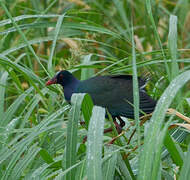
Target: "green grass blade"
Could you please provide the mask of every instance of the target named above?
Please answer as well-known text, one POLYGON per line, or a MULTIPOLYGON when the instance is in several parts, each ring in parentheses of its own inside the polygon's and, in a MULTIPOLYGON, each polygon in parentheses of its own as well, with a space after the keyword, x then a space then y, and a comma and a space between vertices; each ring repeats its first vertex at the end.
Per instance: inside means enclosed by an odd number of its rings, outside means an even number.
MULTIPOLYGON (((60 16, 61 15, 53 14, 48 14, 50 15, 46 14, 42 15, 43 14, 36 14, 34 15, 22 15, 15 17, 13 17, 13 20, 16 22, 29 19, 34 18, 56 18, 60 16)), ((1 21, 0 22, 0 27, 3 26, 7 25, 12 23, 11 19, 6 19, 1 21)))
POLYGON ((47 117, 36 126, 29 131, 30 133, 24 136, 26 137, 23 138, 24 133, 23 135, 22 133, 20 138, 19 139, 21 138, 23 139, 19 141, 17 137, 16 140, 12 142, 6 146, 11 147, 7 149, 5 149, 5 148, 0 151, 0 157, 3 157, 0 159, 0 163, 2 163, 6 160, 7 160, 15 153, 15 149, 19 149, 21 146, 21 150, 24 147, 28 146, 41 134, 48 131, 56 126, 60 126, 60 123, 56 124, 52 124, 50 127, 50 123, 55 122, 55 119, 61 115, 67 110, 68 110, 68 106, 63 106, 65 107, 61 108, 54 113, 47 117))
POLYGON ((11 179, 20 179, 21 177, 24 173, 24 172, 31 163, 31 162, 35 160, 36 155, 39 153, 40 149, 41 148, 37 147, 37 144, 35 144, 31 146, 27 151, 27 152, 23 158, 20 158, 13 170, 11 177, 11 179))
POLYGON ((85 126, 87 130, 88 129, 89 123, 90 118, 91 118, 93 106, 93 102, 90 95, 88 94, 87 93, 84 97, 84 99, 82 103, 82 111, 85 122, 85 126))
POLYGON ((171 77, 172 79, 176 77, 179 73, 179 69, 177 61, 177 16, 171 15, 170 17, 169 26, 168 43, 169 50, 171 57, 172 61, 171 74, 172 72, 171 77))
POLYGON ((178 151, 178 150, 175 144, 172 139, 172 138, 168 132, 167 131, 166 136, 164 140, 164 144, 167 149, 169 152, 171 156, 171 157, 175 164, 181 167, 183 164, 183 160, 179 152, 178 151))
POLYGON ((106 157, 108 158, 104 161, 103 166, 103 172, 104 178, 102 179, 107 180, 115 179, 114 178, 115 171, 117 160, 117 153, 113 153, 112 155, 112 150, 113 152, 116 148, 113 147, 115 146, 104 146, 104 157, 106 157))
POLYGON ((84 163, 84 160, 83 160, 81 161, 80 161, 76 163, 70 167, 65 170, 58 173, 58 177, 57 175, 56 178, 53 179, 57 180, 63 180, 64 176, 68 174, 70 172, 74 170, 76 170, 74 169, 84 163))
POLYGON ((46 69, 41 62, 39 58, 36 54, 32 46, 29 44, 27 39, 23 32, 22 32, 17 24, 14 20, 12 16, 6 6, 4 2, 2 1, 0 1, 0 4, 7 15, 10 19, 17 30, 23 39, 24 41, 27 45, 29 49, 36 59, 37 61, 46 73, 48 76, 49 74, 46 69))
MULTIPOLYGON (((154 166, 156 162, 157 164, 161 161, 155 161, 155 156, 157 149, 161 146, 162 146, 163 141, 157 144, 157 137, 159 137, 159 134, 162 128, 162 125, 164 120, 165 114, 176 94, 182 87, 190 78, 190 71, 186 71, 175 78, 164 92, 158 102, 155 110, 151 119, 151 122, 149 126, 148 132, 145 138, 144 148, 140 156, 140 163, 139 174, 138 178, 142 180, 144 180, 151 179, 153 166, 154 166)), ((161 165, 159 163, 158 167, 161 165)))
POLYGON ((9 107, 4 114, 4 116, 1 122, 0 123, 0 124, 4 126, 8 124, 6 123, 10 123, 8 122, 13 118, 15 113, 18 109, 21 104, 21 102, 22 104, 27 95, 29 95, 33 89, 33 87, 31 87, 18 97, 9 107))
POLYGON ((166 61, 166 58, 164 50, 162 44, 161 40, 158 33, 157 28, 155 23, 154 18, 152 13, 151 0, 146 0, 146 6, 147 10, 151 23, 153 27, 154 32, 159 45, 162 53, 162 55, 164 59, 165 66, 167 74, 169 77, 170 80, 170 73, 168 65, 166 61))
MULTIPOLYGON (((81 71, 81 80, 85 80, 93 76, 94 74, 94 70, 92 69, 87 68, 83 68, 81 71)), ((89 65, 91 61, 92 54, 91 54, 84 56, 81 66, 82 65, 89 65)))
POLYGON ((85 24, 79 23, 81 24, 77 23, 65 23, 63 27, 68 28, 82 30, 84 30, 97 33, 108 35, 112 36, 116 38, 121 39, 120 35, 119 35, 116 33, 102 26, 94 25, 85 24))
POLYGON ((155 152, 154 162, 157 162, 155 163, 154 163, 153 168, 151 174, 151 179, 161 179, 161 165, 160 167, 161 161, 161 156, 163 143, 165 136, 166 133, 172 118, 165 124, 165 125, 163 129, 161 130, 159 134, 156 138, 157 146, 155 152))
POLYGON ((117 164, 120 170, 122 175, 124 178, 125 179, 129 180, 133 180, 134 179, 131 175, 131 174, 128 169, 125 163, 122 158, 121 154, 118 154, 117 164))
MULTIPOLYGON (((26 76, 24 77, 32 78, 32 80, 34 80, 39 83, 42 84, 44 84, 35 73, 28 68, 26 68, 20 65, 15 62, 14 62, 10 59, 5 56, 4 56, 0 54, 0 64, 3 66, 8 66, 13 68, 13 69, 18 71, 24 74, 26 76)), ((33 81, 28 81, 31 82, 33 81)))
POLYGON ((62 23, 65 16, 65 14, 64 14, 60 16, 59 17, 57 21, 57 23, 55 29, 55 35, 52 46, 51 51, 48 62, 48 71, 51 72, 52 75, 53 71, 53 66, 52 62, 55 49, 57 40, 58 39, 59 31, 60 33, 62 23))
MULTIPOLYGON (((127 19, 126 8, 125 10, 126 6, 125 1, 119 1, 121 0, 117 1, 119 0, 115 0, 113 1, 115 5, 117 8, 118 12, 121 17, 123 24, 124 22, 125 28, 125 29, 129 30, 130 29, 129 22, 128 17, 127 19)), ((128 32, 126 38, 127 36, 129 40, 130 38, 130 34, 131 36, 130 31, 126 31, 128 32)))
POLYGON ((103 133, 105 114, 105 109, 101 107, 95 106, 94 107, 92 112, 92 116, 90 120, 88 132, 87 145, 87 179, 90 180, 102 180, 102 149, 103 133))
MULTIPOLYGON (((23 128, 26 124, 28 120, 32 115, 32 113, 38 104, 38 103, 43 102, 44 99, 41 98, 40 94, 36 94, 30 101, 27 105, 26 108, 27 108, 27 112, 26 112, 20 125, 20 128, 23 128)), ((49 89, 45 88, 41 90, 41 93, 45 96, 47 94, 48 90, 49 89)), ((23 110, 26 111, 26 109, 23 110)))
POLYGON ((47 151, 46 149, 41 149, 39 152, 40 155, 44 161, 48 164, 55 162, 54 161, 52 157, 47 151))
POLYGON ((21 158, 21 156, 25 151, 27 148, 25 145, 21 145, 23 146, 19 146, 16 150, 11 158, 11 160, 9 160, 9 162, 7 166, 6 171, 4 171, 4 173, 3 177, 1 177, 2 180, 6 180, 10 178, 11 175, 15 165, 16 165, 17 161, 21 158))
POLYGON ((139 95, 138 78, 136 62, 136 58, 135 45, 134 39, 133 24, 132 26, 132 37, 131 35, 132 39, 132 61, 133 69, 132 67, 133 71, 133 93, 134 115, 136 123, 137 132, 138 138, 138 145, 139 147, 141 143, 140 142, 140 127, 139 110, 139 95))
MULTIPOLYGON (((66 169, 70 167, 76 163, 77 144, 77 133, 78 123, 80 119, 80 112, 82 102, 85 94, 73 94, 71 100, 72 107, 69 113, 69 119, 67 128, 67 132, 66 149, 66 169)), ((67 180, 71 180, 75 178, 75 169, 74 169, 70 171, 69 171, 66 177, 67 180)))
POLYGON ((0 55, 0 64, 2 64, 4 66, 8 66, 13 68, 13 69, 18 71, 22 73, 22 74, 27 80, 27 81, 31 83, 31 84, 39 94, 43 97, 44 97, 39 88, 34 82, 37 82, 41 84, 42 85, 44 85, 44 81, 43 83, 42 81, 39 77, 35 75, 36 74, 27 68, 23 67, 20 65, 12 61, 8 58, 4 56, 0 55))
POLYGON ((189 180, 190 178, 190 167, 189 163, 190 159, 190 144, 189 144, 187 153, 186 154, 184 159, 184 163, 182 168, 180 174, 179 180, 189 180))
POLYGON ((4 116, 4 109, 5 95, 6 83, 8 76, 8 72, 2 72, 2 75, 0 79, 0 121, 1 123, 4 116))
POLYGON ((80 166, 77 168, 76 173, 75 180, 83 180, 84 178, 85 175, 86 177, 86 161, 83 161, 82 165, 81 163, 80 166))
MULTIPOLYGON (((123 157, 123 161, 122 159, 123 162, 119 165, 124 166, 123 169, 127 168, 127 173, 130 177, 130 178, 134 180, 135 178, 134 174, 133 172, 128 158, 125 158, 125 152, 121 152, 121 158, 123 157), (121 164, 125 163, 124 164, 124 165, 121 164)), ((107 112, 109 119, 111 122, 111 128, 112 126, 114 136, 117 136, 118 134, 117 129, 116 131, 115 123, 114 125, 112 117, 109 112, 107 112)), ((124 144, 120 138, 117 138, 116 141, 119 146, 123 147, 124 145, 124 144)), ((119 158, 120 160, 120 157, 118 157, 119 158)))

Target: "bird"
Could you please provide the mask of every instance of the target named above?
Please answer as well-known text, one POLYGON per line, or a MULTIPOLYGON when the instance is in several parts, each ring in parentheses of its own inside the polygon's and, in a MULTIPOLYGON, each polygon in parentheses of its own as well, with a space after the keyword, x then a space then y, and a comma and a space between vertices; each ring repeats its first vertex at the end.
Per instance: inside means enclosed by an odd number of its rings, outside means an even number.
MULTIPOLYGON (((54 77, 46 82, 46 86, 54 84, 59 84, 63 87, 64 93, 64 97, 69 104, 71 101, 71 97, 73 93, 88 93, 91 97, 94 105, 99 106, 106 108, 111 115, 117 130, 119 134, 125 125, 125 121, 121 118, 124 117, 134 119, 133 93, 133 79, 132 75, 111 75, 97 76, 81 81, 76 78, 73 74, 66 70, 61 70, 56 73, 54 77), (120 124, 117 123, 116 119, 119 119, 120 124)), ((147 93, 145 89, 146 84, 146 80, 142 78, 138 77, 139 91, 139 110, 140 108, 139 116, 152 113, 154 111, 156 104, 156 100, 152 99, 147 93)), ((113 128, 108 128, 104 132, 110 132, 113 128)), ((107 113, 106 116, 107 118, 107 113)))

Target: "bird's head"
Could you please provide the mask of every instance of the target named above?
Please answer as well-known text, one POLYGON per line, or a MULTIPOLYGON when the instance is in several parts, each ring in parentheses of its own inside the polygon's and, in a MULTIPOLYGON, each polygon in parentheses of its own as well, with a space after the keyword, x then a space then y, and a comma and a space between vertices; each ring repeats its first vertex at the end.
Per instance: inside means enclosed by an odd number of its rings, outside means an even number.
POLYGON ((63 86, 63 87, 72 82, 74 78, 74 76, 69 72, 65 70, 63 70, 58 72, 57 72, 55 76, 51 79, 46 82, 46 86, 54 84, 59 84, 63 86))

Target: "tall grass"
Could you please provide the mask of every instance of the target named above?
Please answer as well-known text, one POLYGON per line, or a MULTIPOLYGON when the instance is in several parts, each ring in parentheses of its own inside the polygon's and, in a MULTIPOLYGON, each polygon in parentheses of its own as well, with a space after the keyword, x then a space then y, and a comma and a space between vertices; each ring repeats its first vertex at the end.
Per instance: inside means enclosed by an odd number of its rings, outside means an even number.
POLYGON ((18 1, 0 1, 0 120, 0 179, 7 179, 110 179, 186 179, 190 179, 189 160, 190 155, 189 134, 189 125, 174 115, 166 115, 166 110, 171 107, 190 117, 188 100, 189 94, 190 64, 189 51, 189 10, 190 4, 188 0, 179 0, 174 2, 164 1, 127 1, 117 0, 111 1, 103 0, 87 1, 83 0, 71 1, 44 0, 18 1), (61 87, 57 86, 45 87, 45 83, 59 69, 68 69, 79 79, 83 80, 97 75, 112 74, 133 74, 134 91, 135 121, 125 118, 126 125, 122 134, 118 136, 116 131, 103 135, 103 128, 114 126, 110 118, 104 119, 106 109, 94 106, 89 95, 85 94, 76 94, 72 96, 71 106, 65 100, 61 87), (140 127, 139 119, 139 99, 137 91, 138 87, 137 76, 143 76, 148 72, 151 78, 147 86, 147 93, 159 101, 150 120, 140 127), (137 127, 137 132, 128 143, 132 133, 137 127), (86 122, 84 126, 78 125, 81 120, 86 122), (88 135, 87 142, 83 144, 83 138, 88 135), (113 144, 109 144, 116 135, 117 137, 113 144), (184 124, 186 128, 175 125, 184 124))

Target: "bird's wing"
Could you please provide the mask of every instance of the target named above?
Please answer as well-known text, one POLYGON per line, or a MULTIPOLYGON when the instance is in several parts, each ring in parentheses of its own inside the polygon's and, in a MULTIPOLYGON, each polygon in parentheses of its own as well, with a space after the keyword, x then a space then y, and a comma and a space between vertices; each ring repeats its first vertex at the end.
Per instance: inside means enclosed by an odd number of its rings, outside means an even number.
MULTIPOLYGON (((134 113, 133 108, 133 94, 132 77, 128 75, 120 75, 118 76, 101 76, 92 78, 81 82, 77 90, 77 92, 84 93, 88 93, 90 94, 95 105, 96 105, 108 108, 111 114, 116 116, 119 115, 123 116, 130 117, 132 118, 134 113)), ((140 90, 139 92, 140 94, 140 109, 145 112, 147 113, 152 112, 155 105, 154 105, 153 101, 145 92, 140 90)), ((141 82, 141 85, 143 85, 143 82, 141 82)), ((140 78, 139 81, 141 81, 140 78)))
MULTIPOLYGON (((113 75, 111 76, 110 77, 110 78, 115 79, 123 79, 131 82, 132 84, 132 76, 130 75, 113 75)), ((148 81, 148 79, 144 78, 138 77, 138 84, 140 88, 140 89, 144 89, 148 81)))

